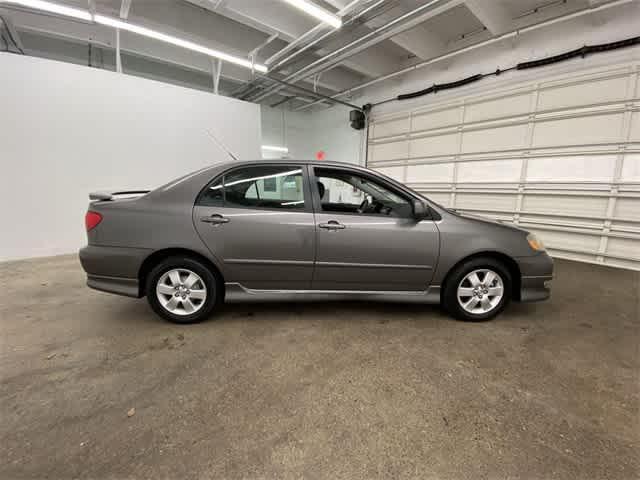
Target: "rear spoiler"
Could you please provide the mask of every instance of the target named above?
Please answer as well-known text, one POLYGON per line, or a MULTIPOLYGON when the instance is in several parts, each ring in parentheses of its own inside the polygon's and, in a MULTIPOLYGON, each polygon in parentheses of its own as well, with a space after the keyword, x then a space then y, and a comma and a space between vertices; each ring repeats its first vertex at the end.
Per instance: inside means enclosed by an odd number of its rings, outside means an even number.
POLYGON ((93 192, 89 194, 89 199, 99 201, 111 201, 123 196, 139 196, 144 195, 150 192, 150 190, 130 190, 126 191, 104 192, 93 192))

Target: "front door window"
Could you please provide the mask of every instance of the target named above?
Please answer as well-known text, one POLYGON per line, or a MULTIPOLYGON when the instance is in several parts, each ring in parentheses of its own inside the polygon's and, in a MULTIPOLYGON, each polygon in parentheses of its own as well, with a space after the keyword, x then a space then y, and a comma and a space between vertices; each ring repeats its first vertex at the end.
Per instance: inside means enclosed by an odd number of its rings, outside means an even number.
POLYGON ((411 217, 412 213, 411 205, 408 200, 382 184, 368 177, 347 170, 316 168, 315 173, 322 212, 328 212, 360 215, 375 215, 406 218, 411 217))

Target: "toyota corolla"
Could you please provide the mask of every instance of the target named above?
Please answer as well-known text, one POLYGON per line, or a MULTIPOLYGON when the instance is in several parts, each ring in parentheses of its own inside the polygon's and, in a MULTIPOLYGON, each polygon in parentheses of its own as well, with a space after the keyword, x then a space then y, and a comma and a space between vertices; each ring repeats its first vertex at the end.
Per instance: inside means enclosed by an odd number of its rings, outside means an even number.
POLYGON ((151 191, 93 193, 85 219, 89 245, 80 250, 80 259, 92 289, 140 298, 145 296, 154 312, 172 322, 187 323, 205 320, 226 301, 277 301, 354 299, 430 303, 441 303, 448 312, 459 319, 474 321, 488 320, 504 310, 511 300, 527 302, 548 299, 554 264, 538 238, 527 230, 448 210, 395 180, 368 169, 338 162, 287 161, 237 162, 213 165, 151 191))

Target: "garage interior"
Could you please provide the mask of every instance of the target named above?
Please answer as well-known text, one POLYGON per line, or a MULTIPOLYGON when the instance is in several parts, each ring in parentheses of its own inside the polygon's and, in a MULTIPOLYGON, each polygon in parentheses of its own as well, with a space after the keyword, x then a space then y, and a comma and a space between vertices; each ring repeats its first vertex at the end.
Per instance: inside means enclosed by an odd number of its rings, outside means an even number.
MULTIPOLYGON (((58 0, 54 2, 0 0, 0 132, 2 240, 0 244, 0 399, 0 478, 640 478, 640 4, 639 0, 203 0, 58 0), (231 159, 328 159, 368 167, 403 183, 444 207, 524 228, 542 238, 556 263, 551 300, 534 304, 512 303, 502 315, 486 323, 459 323, 432 305, 357 302, 229 304, 205 323, 175 326, 156 317, 145 301, 90 291, 76 251, 87 242, 83 219, 92 191, 113 188, 127 190, 156 187, 197 169, 231 159), (320 20, 298 6, 317 7, 326 15, 320 20)), ((354 194, 328 184, 331 199, 354 194)))

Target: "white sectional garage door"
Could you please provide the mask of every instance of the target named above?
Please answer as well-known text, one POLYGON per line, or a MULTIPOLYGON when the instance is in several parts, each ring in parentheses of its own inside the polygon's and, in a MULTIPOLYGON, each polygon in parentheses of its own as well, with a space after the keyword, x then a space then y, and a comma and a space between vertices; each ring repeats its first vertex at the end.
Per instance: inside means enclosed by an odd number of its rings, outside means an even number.
POLYGON ((640 65, 636 62, 527 84, 433 105, 434 96, 424 97, 431 105, 385 116, 374 116, 369 132, 368 166, 399 180, 445 206, 520 225, 541 235, 553 256, 640 270, 640 65))

